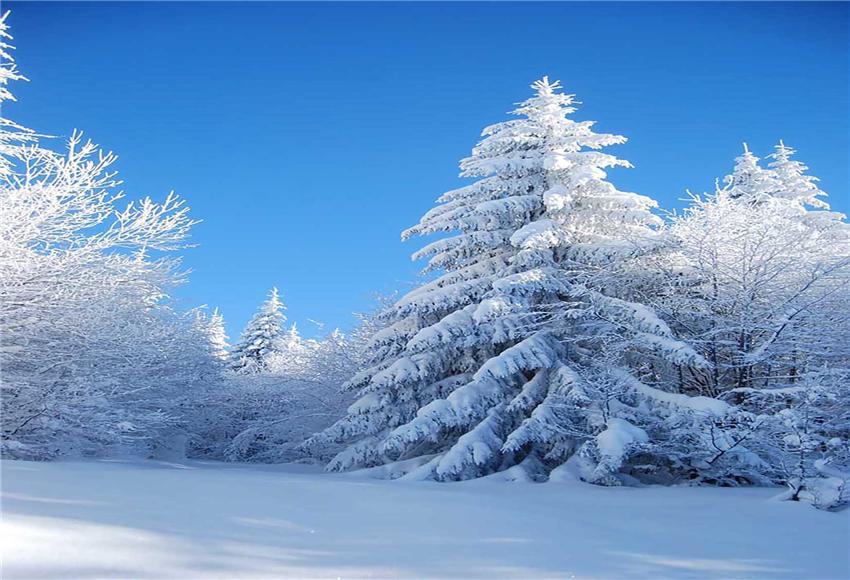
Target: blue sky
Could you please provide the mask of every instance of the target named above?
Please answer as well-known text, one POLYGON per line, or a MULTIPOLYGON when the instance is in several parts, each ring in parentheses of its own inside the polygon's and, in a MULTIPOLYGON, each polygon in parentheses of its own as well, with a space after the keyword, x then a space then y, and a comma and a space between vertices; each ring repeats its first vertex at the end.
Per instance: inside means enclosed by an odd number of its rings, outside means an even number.
POLYGON ((220 306, 236 336, 272 284, 280 287, 290 318, 311 334, 310 319, 345 328, 352 323, 351 312, 370 307, 372 292, 404 291, 416 282, 418 269, 408 258, 421 242, 399 242, 399 231, 415 223, 441 193, 459 185, 457 162, 471 150, 483 126, 505 119, 513 104, 529 96, 528 84, 546 73, 585 103, 574 117, 598 120, 598 129, 628 136, 630 143, 610 150, 630 160, 636 168, 611 173, 617 186, 653 196, 665 207, 678 207, 686 188, 703 192, 728 170, 745 139, 759 156, 767 154, 779 138, 797 148, 839 210, 850 212, 850 104, 848 3, 769 3, 540 3, 400 3, 26 3, 8 1, 19 66, 32 81, 14 88, 19 100, 3 114, 43 133, 66 137, 74 127, 120 155, 119 166, 129 196, 163 196, 172 189, 187 198, 200 224, 184 262, 194 273, 179 295, 186 305, 220 306))

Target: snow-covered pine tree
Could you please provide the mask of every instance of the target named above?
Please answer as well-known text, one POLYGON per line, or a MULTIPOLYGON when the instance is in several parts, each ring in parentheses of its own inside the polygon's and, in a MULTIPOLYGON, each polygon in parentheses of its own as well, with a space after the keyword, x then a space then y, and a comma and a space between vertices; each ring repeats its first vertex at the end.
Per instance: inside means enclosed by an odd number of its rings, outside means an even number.
POLYGON ((681 364, 705 364, 693 350, 673 337, 668 327, 648 308, 628 300, 628 277, 622 275, 629 258, 651 246, 659 219, 650 212, 656 202, 641 195, 620 191, 606 179, 605 169, 630 164, 598 149, 625 142, 624 136, 594 133, 593 122, 571 120, 575 101, 545 77, 531 85, 536 94, 512 112, 519 118, 487 127, 471 156, 461 162, 462 176, 480 180, 446 194, 404 237, 451 232, 414 254, 414 258, 430 257, 426 269, 441 274, 405 296, 387 311, 388 326, 372 338, 374 365, 347 383, 360 394, 347 416, 307 443, 320 444, 329 439, 350 444, 328 464, 335 471, 411 459, 422 466, 407 476, 462 480, 508 469, 518 477, 533 477, 582 451, 585 478, 605 483, 648 437, 646 432, 628 421, 651 423, 645 411, 653 406, 687 408, 691 400, 644 385, 631 371, 629 357, 639 350, 651 357, 671 358, 681 364))
POLYGON ((210 354, 215 359, 221 361, 227 361, 229 355, 228 350, 230 346, 227 340, 228 338, 226 331, 224 318, 217 307, 210 313, 204 308, 199 308, 194 311, 196 331, 202 336, 206 344, 210 354))
POLYGON ((285 308, 279 297, 278 291, 275 286, 271 291, 267 300, 262 304, 257 313, 249 322, 242 334, 240 340, 231 351, 231 367, 234 371, 247 374, 267 371, 269 357, 275 352, 277 342, 282 335, 284 325, 286 318, 283 312, 285 308))
POLYGON ((296 324, 292 323, 288 329, 282 328, 278 336, 274 341, 272 351, 266 358, 266 372, 280 376, 294 377, 303 375, 311 365, 317 345, 316 341, 303 338, 300 333, 296 324))
POLYGON ((777 189, 772 193, 776 198, 791 200, 803 206, 809 206, 813 208, 828 210, 830 205, 820 198, 828 195, 817 186, 818 178, 806 174, 809 168, 804 164, 791 158, 796 151, 780 140, 779 144, 775 146, 775 152, 767 157, 772 160, 768 165, 777 184, 777 189))
POLYGON ((752 202, 758 202, 775 193, 780 187, 774 173, 761 167, 759 160, 749 149, 748 145, 743 143, 743 153, 735 159, 735 164, 732 173, 724 178, 725 186, 723 190, 726 196, 733 199, 742 199, 752 202))
POLYGON ((210 343, 212 347, 214 356, 221 360, 225 360, 228 356, 228 350, 230 346, 228 340, 224 318, 218 308, 215 308, 210 316, 209 325, 209 335, 210 343))
POLYGON ((293 322, 287 331, 283 332, 277 342, 277 348, 280 353, 286 355, 290 355, 290 358, 300 359, 304 357, 303 353, 307 350, 307 346, 298 329, 297 324, 293 322))

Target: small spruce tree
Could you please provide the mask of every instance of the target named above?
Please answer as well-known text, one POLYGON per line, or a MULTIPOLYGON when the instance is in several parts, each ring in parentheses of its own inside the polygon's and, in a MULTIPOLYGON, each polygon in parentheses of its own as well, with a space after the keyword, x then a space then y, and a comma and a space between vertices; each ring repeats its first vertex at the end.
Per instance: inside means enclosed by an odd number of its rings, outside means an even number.
POLYGON ((212 313, 209 319, 209 324, 208 335, 213 354, 217 358, 224 361, 229 355, 228 350, 230 346, 228 342, 224 318, 217 307, 212 313))
POLYGON ((250 321, 243 332, 239 341, 230 352, 231 368, 238 373, 248 374, 267 371, 269 360, 277 350, 277 342, 282 335, 286 318, 283 312, 285 308, 279 297, 278 291, 276 287, 271 290, 269 297, 261 306, 257 313, 250 321))

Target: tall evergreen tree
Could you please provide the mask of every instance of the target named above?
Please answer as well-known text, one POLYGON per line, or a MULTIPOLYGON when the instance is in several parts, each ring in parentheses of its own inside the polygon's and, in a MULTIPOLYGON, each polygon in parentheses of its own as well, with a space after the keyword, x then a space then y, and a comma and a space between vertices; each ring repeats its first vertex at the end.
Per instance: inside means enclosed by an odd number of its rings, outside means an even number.
POLYGON ((267 300, 262 304, 257 313, 249 322, 242 334, 240 340, 231 351, 231 368, 235 371, 241 373, 253 373, 262 372, 268 369, 269 358, 276 352, 277 342, 282 335, 286 318, 283 312, 285 308, 279 297, 278 291, 275 286, 271 291, 267 300))
POLYGON ((641 414, 636 399, 649 399, 663 406, 688 404, 641 382, 630 370, 626 354, 638 349, 688 364, 705 364, 691 348, 675 339, 666 325, 647 308, 630 300, 625 266, 630 258, 652 247, 659 219, 650 212, 656 203, 647 197, 619 190, 606 179, 606 168, 630 164, 598 149, 625 142, 624 136, 594 133, 593 122, 571 120, 575 101, 545 77, 531 85, 536 94, 513 111, 518 118, 487 127, 471 156, 461 162, 462 176, 480 180, 441 196, 438 205, 402 236, 452 232, 415 253, 416 258, 430 257, 426 270, 442 272, 437 278, 407 294, 385 313, 390 323, 373 337, 374 366, 348 382, 361 396, 344 418, 311 441, 317 443, 330 439, 350 445, 330 463, 329 469, 347 469, 416 458, 426 463, 408 477, 466 479, 523 464, 517 473, 536 475, 567 460, 578 451, 588 460, 584 475, 599 482, 607 478, 648 435, 623 417, 641 414), (605 399, 619 396, 624 401, 618 406, 605 399), (615 418, 610 409, 630 409, 615 418), (621 441, 620 446, 602 445, 603 441, 621 441))

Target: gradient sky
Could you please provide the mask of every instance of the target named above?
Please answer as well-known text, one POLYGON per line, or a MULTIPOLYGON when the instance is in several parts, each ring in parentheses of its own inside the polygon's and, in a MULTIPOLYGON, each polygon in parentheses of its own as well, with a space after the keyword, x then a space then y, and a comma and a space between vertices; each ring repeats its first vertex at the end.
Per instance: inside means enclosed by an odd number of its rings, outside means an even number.
POLYGON ((192 239, 199 245, 184 254, 192 279, 178 294, 184 304, 220 306, 235 336, 273 284, 280 287, 290 317, 308 334, 316 333, 310 319, 345 328, 352 324, 351 312, 369 308, 373 291, 409 290, 419 270, 408 258, 421 242, 399 242, 400 231, 416 222, 442 192, 459 186, 457 163, 475 143, 483 126, 505 119, 513 104, 530 96, 529 83, 547 73, 584 103, 574 118, 598 120, 598 130, 626 135, 631 142, 609 150, 630 160, 636 168, 611 172, 617 186, 655 197, 665 208, 680 207, 685 188, 703 192, 730 169, 743 140, 762 157, 782 137, 818 175, 835 208, 850 213, 850 104, 848 3, 779 3, 595 3, 426 3, 39 3, 6 1, 20 68, 32 81, 13 88, 19 100, 3 114, 43 133, 66 137, 74 127, 116 153, 128 196, 163 196, 172 189, 187 198, 200 223, 192 239))

